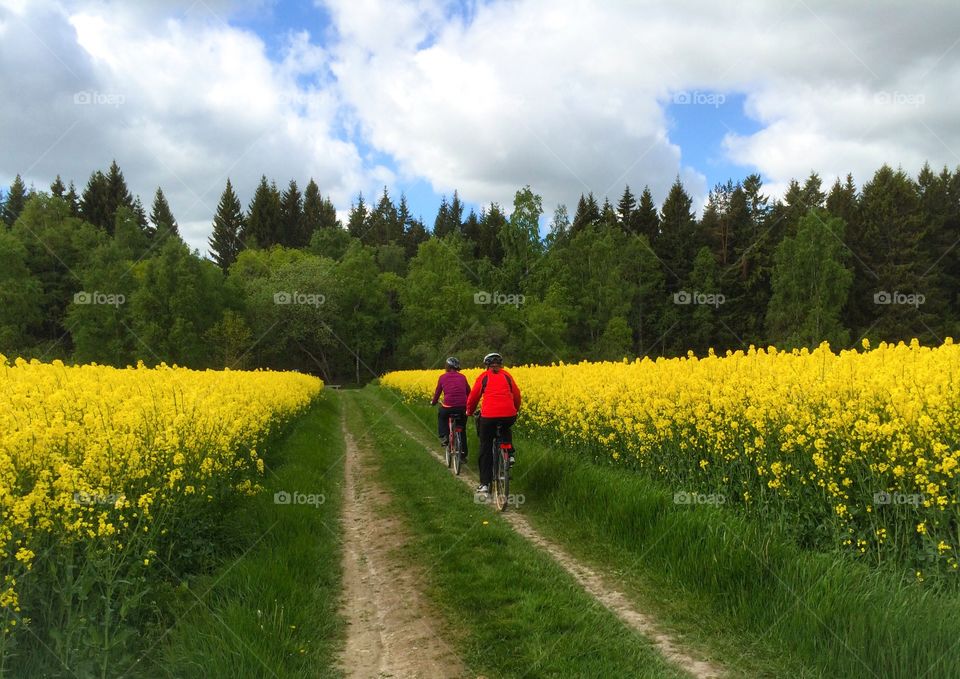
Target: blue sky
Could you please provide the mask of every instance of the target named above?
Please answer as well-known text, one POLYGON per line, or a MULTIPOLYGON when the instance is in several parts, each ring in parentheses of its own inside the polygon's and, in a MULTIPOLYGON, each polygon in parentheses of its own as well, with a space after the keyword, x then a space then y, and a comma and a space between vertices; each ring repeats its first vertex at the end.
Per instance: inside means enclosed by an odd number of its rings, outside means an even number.
POLYGON ((915 175, 926 161, 936 168, 960 166, 960 40, 960 4, 891 6, 883 16, 865 16, 846 4, 778 3, 720 4, 706 0, 586 3, 581 0, 292 0, 0 0, 0 149, 0 186, 8 186, 16 174, 41 189, 58 174, 82 187, 92 172, 118 161, 133 192, 148 200, 161 185, 188 243, 204 251, 218 198, 229 176, 243 204, 249 203, 261 173, 283 186, 293 177, 303 185, 311 176, 344 215, 360 189, 372 203, 386 184, 395 200, 405 192, 412 213, 431 226, 442 196, 458 192, 469 209, 496 201, 509 211, 515 191, 527 184, 542 196, 546 222, 559 202, 573 210, 581 191, 616 201, 627 182, 636 194, 647 183, 659 203, 678 174, 699 207, 713 185, 759 172, 766 194, 780 197, 790 181, 817 171, 826 185, 850 172, 860 186, 885 162, 915 175), (896 44, 876 39, 896 27, 896 44))
MULTIPOLYGON (((745 97, 742 93, 701 91, 701 97, 712 96, 718 104, 689 105, 667 102, 666 107, 670 140, 681 148, 681 165, 705 175, 707 189, 730 179, 738 181, 751 172, 758 171, 756 167, 736 164, 728 159, 720 143, 728 133, 752 134, 762 127, 743 113, 745 97)), ((289 34, 308 30, 313 43, 324 46, 336 40, 337 34, 329 13, 324 7, 309 0, 296 0, 291 2, 273 2, 253 8, 237 10, 228 20, 232 25, 255 33, 263 40, 271 59, 281 60, 289 34)), ((436 192, 427 180, 415 177, 395 182, 387 188, 397 202, 401 192, 405 194, 412 214, 423 218, 429 229, 443 195, 450 199, 452 191, 436 192)), ((399 175, 397 166, 391 155, 376 151, 362 138, 352 138, 363 156, 388 167, 399 175)), ((455 11, 459 20, 469 22, 476 10, 476 2, 453 3, 446 13, 449 18, 455 11)), ((461 195, 466 207, 465 214, 472 208, 479 213, 483 206, 461 195)), ((571 195, 566 201, 572 215, 578 195, 571 195)), ((614 203, 619 197, 622 187, 614 190, 608 198, 614 203)), ((420 49, 429 45, 433 36, 417 44, 420 49)), ((364 195, 367 202, 375 201, 379 195, 379 188, 374 196, 364 195)), ((633 186, 634 193, 638 195, 642 187, 633 186)), ((277 177, 278 183, 286 182, 286 178, 277 177)), ((543 221, 548 222, 550 217, 547 213, 543 221)))

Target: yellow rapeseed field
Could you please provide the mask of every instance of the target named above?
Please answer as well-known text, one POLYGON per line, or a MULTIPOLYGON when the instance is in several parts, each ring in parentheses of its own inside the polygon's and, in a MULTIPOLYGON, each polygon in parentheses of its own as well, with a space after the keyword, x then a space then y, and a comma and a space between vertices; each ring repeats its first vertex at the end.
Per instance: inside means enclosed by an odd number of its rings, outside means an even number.
MULTIPOLYGON (((960 453, 960 347, 949 340, 937 348, 902 343, 835 353, 825 344, 812 351, 748 350, 715 356, 509 368, 523 391, 524 407, 517 429, 531 429, 570 454, 596 455, 631 466, 664 481, 681 504, 705 501, 747 507, 749 511, 788 521, 804 542, 837 547, 875 561, 891 558, 916 564, 919 579, 929 570, 955 572, 960 545, 957 476, 960 453)), ((405 371, 387 374, 381 382, 420 402, 431 396, 438 371, 405 371)), ((479 370, 465 370, 471 382, 479 370)))
POLYGON ((116 369, 94 365, 76 367, 8 359, 0 354, 0 625, 5 633, 29 621, 30 610, 21 611, 18 580, 28 580, 51 546, 61 551, 71 543, 97 544, 100 548, 123 551, 135 543, 141 568, 152 568, 153 540, 178 529, 172 517, 238 492, 255 492, 264 465, 257 448, 276 428, 305 408, 323 387, 319 379, 294 373, 196 371, 174 367, 116 369))

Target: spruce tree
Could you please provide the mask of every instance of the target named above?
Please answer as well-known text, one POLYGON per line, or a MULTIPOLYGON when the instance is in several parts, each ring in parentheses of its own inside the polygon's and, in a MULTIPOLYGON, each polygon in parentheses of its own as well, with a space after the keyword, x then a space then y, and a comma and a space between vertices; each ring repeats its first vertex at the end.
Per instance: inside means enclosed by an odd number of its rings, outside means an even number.
POLYGON ((107 178, 100 170, 92 173, 84 190, 80 203, 80 215, 83 220, 105 231, 112 233, 113 225, 113 213, 110 208, 109 185, 107 178))
POLYGON ((452 232, 451 228, 450 207, 444 194, 441 199, 441 203, 438 209, 438 213, 434 221, 433 235, 438 238, 442 238, 452 232))
POLYGON ((358 195, 356 204, 352 205, 348 217, 347 229, 350 236, 358 239, 362 239, 368 227, 368 210, 361 191, 358 195))
POLYGON ((173 215, 169 205, 160 187, 158 187, 156 191, 150 215, 150 220, 153 226, 154 233, 157 238, 165 238, 171 235, 179 237, 179 230, 176 220, 173 215))
POLYGON ((682 288, 693 266, 695 255, 702 246, 706 244, 700 236, 698 223, 692 209, 692 199, 685 190, 678 175, 662 206, 660 217, 661 233, 654 248, 663 265, 668 292, 674 292, 682 288))
POLYGON ((58 174, 55 179, 50 188, 51 190, 51 194, 56 197, 63 198, 66 190, 65 186, 61 179, 60 175, 58 174))
POLYGON ((19 174, 17 174, 4 200, 2 214, 3 222, 12 227, 14 223, 23 211, 28 198, 27 190, 24 182, 19 174))
POLYGON ((263 174, 250 204, 247 216, 245 220, 241 238, 246 247, 267 249, 278 243, 281 215, 280 196, 274 183, 269 185, 266 178, 263 174))
POLYGON ((307 243, 309 243, 314 233, 325 226, 323 218, 323 201, 316 182, 311 177, 304 191, 303 202, 303 211, 301 227, 302 229, 301 238, 307 243))
POLYGON ((128 188, 123 174, 115 160, 111 164, 106 177, 107 183, 107 206, 110 222, 109 230, 112 232, 113 224, 117 210, 121 207, 133 208, 133 198, 128 188))
POLYGON ((630 190, 629 185, 626 185, 624 192, 619 201, 617 209, 618 223, 623 230, 629 233, 635 233, 634 215, 637 206, 635 198, 630 190))
POLYGON ((133 211, 136 222, 143 233, 149 235, 151 230, 146 213, 141 200, 139 196, 137 196, 134 202, 133 211))
POLYGON ((599 222, 601 216, 601 212, 596 200, 591 191, 586 198, 582 194, 571 226, 571 235, 574 235, 588 226, 599 222))
POLYGON ((646 237, 651 246, 655 242, 659 234, 660 225, 659 216, 650 191, 649 187, 645 186, 634 214, 634 219, 635 223, 634 232, 646 237))
POLYGON ((225 188, 221 196, 213 222, 213 231, 208 240, 211 258, 225 272, 236 259, 242 248, 240 237, 243 227, 243 214, 241 204, 228 177, 225 188))
POLYGON ((80 217, 80 201, 73 181, 70 181, 69 189, 65 197, 70 209, 71 216, 76 217, 80 217))
POLYGON ((304 227, 303 204, 302 197, 295 180, 291 179, 287 189, 283 192, 280 202, 280 231, 278 235, 278 243, 286 247, 297 248, 305 247, 309 242, 306 238, 306 231, 304 227))

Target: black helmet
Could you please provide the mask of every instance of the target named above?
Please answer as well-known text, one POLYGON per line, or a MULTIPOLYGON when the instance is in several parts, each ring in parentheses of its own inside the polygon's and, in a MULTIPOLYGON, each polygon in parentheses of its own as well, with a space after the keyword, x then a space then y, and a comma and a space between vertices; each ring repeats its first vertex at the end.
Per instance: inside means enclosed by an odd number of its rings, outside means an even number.
POLYGON ((502 365, 503 361, 502 356, 498 353, 494 352, 486 355, 483 360, 484 365, 488 366, 495 363, 502 365))
POLYGON ((448 357, 445 364, 447 368, 451 368, 455 370, 460 370, 461 366, 459 359, 455 357, 448 357))

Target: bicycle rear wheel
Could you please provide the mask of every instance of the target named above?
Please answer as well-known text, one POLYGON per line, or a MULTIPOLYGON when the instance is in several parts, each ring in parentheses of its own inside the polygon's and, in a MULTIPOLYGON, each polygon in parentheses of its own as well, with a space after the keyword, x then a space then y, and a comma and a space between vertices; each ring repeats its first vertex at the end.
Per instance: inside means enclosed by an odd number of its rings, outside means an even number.
POLYGON ((449 427, 447 434, 447 444, 445 447, 445 461, 448 468, 452 466, 453 450, 453 443, 454 431, 452 427, 449 427))
POLYGON ((494 502, 495 506, 498 511, 505 511, 508 505, 509 487, 509 468, 508 453, 500 448, 499 441, 496 441, 494 445, 494 471, 493 486, 494 502))
POLYGON ((461 431, 456 431, 453 437, 454 444, 452 455, 455 475, 459 475, 461 471, 463 451, 463 439, 464 433, 461 431))

